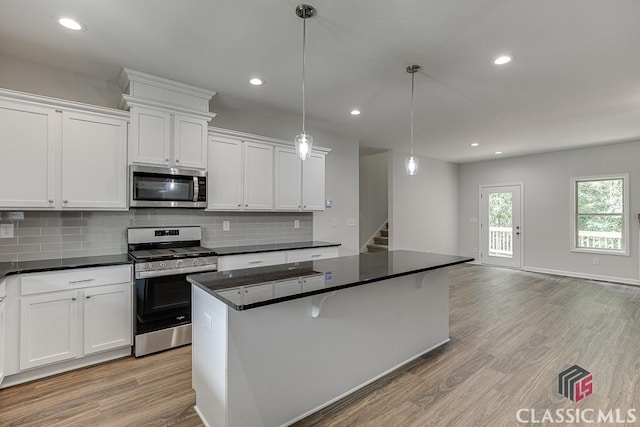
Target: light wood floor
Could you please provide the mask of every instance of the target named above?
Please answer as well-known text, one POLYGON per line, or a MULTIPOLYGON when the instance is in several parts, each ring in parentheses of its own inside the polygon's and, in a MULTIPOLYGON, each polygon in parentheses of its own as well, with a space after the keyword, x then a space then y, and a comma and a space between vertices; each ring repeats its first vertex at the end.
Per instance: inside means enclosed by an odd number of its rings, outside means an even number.
MULTIPOLYGON (((637 408, 640 416, 640 288, 486 267, 466 265, 451 269, 451 343, 296 424, 302 426, 516 426, 515 412, 520 408, 550 409, 563 408, 623 409, 637 408), (559 396, 556 390, 558 372, 576 363, 594 374, 594 394, 577 404, 559 396)), ((193 409, 194 399, 190 377, 190 346, 139 359, 128 358, 22 385, 0 390, 0 426, 202 426, 193 409)))

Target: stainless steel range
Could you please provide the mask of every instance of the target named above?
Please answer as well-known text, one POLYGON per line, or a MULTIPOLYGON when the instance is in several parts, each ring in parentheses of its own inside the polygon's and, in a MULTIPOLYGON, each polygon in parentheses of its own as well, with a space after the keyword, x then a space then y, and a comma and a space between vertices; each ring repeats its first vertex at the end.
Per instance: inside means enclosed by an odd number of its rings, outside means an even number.
POLYGON ((129 257, 134 260, 136 321, 135 332, 134 355, 138 357, 191 343, 191 286, 185 277, 191 273, 217 270, 217 256, 214 250, 201 247, 201 228, 197 226, 182 226, 180 227, 146 227, 128 228, 127 235, 129 257))

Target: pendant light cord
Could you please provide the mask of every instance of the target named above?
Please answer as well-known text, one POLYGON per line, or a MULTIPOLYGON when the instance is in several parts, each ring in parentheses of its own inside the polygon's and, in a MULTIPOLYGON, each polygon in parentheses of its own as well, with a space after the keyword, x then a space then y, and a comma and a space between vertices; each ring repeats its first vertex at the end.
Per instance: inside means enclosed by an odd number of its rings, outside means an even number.
POLYGON ((303 32, 302 55, 302 113, 302 133, 305 134, 306 109, 305 104, 305 70, 306 54, 305 56, 306 48, 306 15, 303 19, 303 32))
POLYGON ((411 75, 412 80, 411 87, 411 140, 410 138, 411 144, 411 156, 413 156, 414 131, 414 82, 415 72, 412 72, 411 75))

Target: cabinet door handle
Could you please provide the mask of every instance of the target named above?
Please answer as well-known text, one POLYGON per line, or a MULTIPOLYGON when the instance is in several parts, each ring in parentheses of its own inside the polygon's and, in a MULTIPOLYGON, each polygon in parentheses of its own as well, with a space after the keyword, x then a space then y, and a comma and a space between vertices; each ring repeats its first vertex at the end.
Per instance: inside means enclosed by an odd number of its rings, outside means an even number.
POLYGON ((64 204, 68 203, 68 200, 63 200, 63 203, 66 203, 64 204))
POLYGON ((86 283, 87 282, 95 281, 97 279, 90 278, 92 279, 77 280, 73 281, 69 281, 68 284, 86 283))
POLYGON ((169 160, 168 158, 164 160, 166 161, 164 162, 167 162, 168 164, 169 160))
POLYGON ((257 260, 259 261, 251 261, 247 263, 249 264, 259 264, 263 262, 262 260, 257 260))
POLYGON ((307 207, 305 204, 304 206, 305 210, 307 207))
POLYGON ((76 297, 72 297, 71 299, 72 301, 76 301, 77 298, 76 297))
POLYGON ((241 207, 243 205, 239 204, 238 203, 238 207, 241 207))
POLYGON ((245 207, 248 207, 250 205, 246 204, 245 203, 245 207))
POLYGON ((92 297, 89 295, 85 297, 87 298, 85 299, 89 299, 92 297))
POLYGON ((313 258, 321 257, 323 255, 319 254, 314 254, 310 256, 313 258))
POLYGON ((175 163, 179 163, 179 159, 178 161, 176 158, 175 163))
POLYGON ((53 199, 49 199, 48 201, 49 203, 53 203, 55 201, 53 199))
POLYGON ((5 299, 7 297, 0 297, 0 303, 2 303, 5 299))

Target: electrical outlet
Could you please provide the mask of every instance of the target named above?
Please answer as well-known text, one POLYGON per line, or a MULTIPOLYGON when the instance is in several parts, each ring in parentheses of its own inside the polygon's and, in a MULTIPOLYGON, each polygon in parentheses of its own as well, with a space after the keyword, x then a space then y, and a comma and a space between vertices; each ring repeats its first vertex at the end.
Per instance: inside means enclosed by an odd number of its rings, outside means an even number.
POLYGON ((205 312, 204 315, 204 328, 210 331, 212 330, 212 318, 209 314, 205 312))
POLYGON ((224 221, 223 222, 223 231, 229 231, 230 229, 230 221, 226 220, 224 221))
POLYGON ((14 227, 12 223, 8 223, 6 224, 0 224, 0 238, 13 238, 14 236, 14 227))
POLYGON ((300 222, 297 218, 295 221, 294 219, 294 229, 296 229, 300 228, 300 222))

